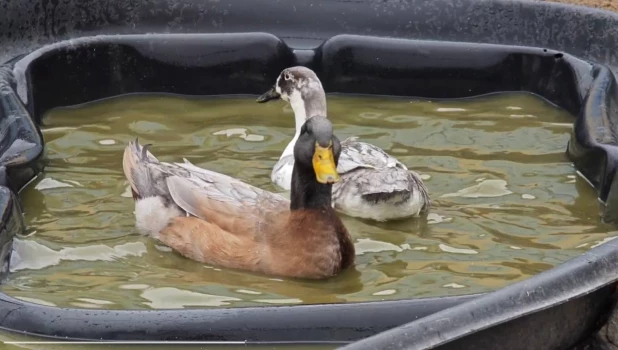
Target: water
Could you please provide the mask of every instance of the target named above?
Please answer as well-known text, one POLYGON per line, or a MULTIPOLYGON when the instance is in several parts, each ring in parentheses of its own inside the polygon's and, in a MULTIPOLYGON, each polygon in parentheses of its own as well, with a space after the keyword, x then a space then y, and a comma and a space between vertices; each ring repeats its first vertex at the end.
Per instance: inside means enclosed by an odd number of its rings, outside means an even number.
POLYGON ((171 342, 155 344, 151 343, 147 344, 123 343, 99 343, 51 341, 47 339, 26 336, 14 333, 8 333, 4 331, 0 333, 0 350, 19 350, 23 349, 36 350, 106 350, 113 349, 126 350, 177 349, 212 350, 291 350, 334 350, 343 344, 327 344, 313 345, 291 344, 261 345, 213 345, 196 342, 192 343, 180 342, 171 342))
POLYGON ((432 101, 343 96, 329 96, 329 114, 340 139, 354 135, 382 147, 423 176, 435 204, 427 220, 416 219, 380 224, 344 217, 344 221, 355 241, 357 252, 355 268, 324 282, 280 279, 208 266, 183 258, 151 239, 139 236, 134 229, 133 204, 122 170, 122 152, 126 142, 139 136, 141 143, 153 143, 152 152, 163 161, 182 161, 183 156, 197 165, 224 173, 265 189, 279 191, 270 181, 270 170, 294 133, 292 110, 283 102, 256 104, 253 98, 193 99, 171 96, 127 96, 50 112, 44 119, 43 132, 47 145, 49 163, 46 172, 20 193, 26 208, 27 236, 17 241, 13 272, 1 290, 23 300, 65 307, 113 309, 155 309, 193 307, 235 307, 289 304, 352 302, 467 294, 493 290, 553 267, 618 233, 613 226, 601 224, 594 190, 577 173, 564 154, 573 119, 569 114, 530 94, 504 94, 464 100, 432 101))

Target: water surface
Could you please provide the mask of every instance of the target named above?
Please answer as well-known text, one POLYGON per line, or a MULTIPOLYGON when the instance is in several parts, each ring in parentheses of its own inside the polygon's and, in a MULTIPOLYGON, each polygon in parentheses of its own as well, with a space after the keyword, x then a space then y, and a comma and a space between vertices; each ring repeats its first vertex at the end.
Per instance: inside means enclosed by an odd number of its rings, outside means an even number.
POLYGON ((141 143, 153 143, 152 152, 163 161, 182 161, 183 156, 196 165, 230 175, 267 190, 281 191, 270 182, 270 170, 294 133, 292 110, 283 102, 256 104, 252 98, 199 99, 165 95, 131 95, 53 111, 45 116, 43 129, 49 163, 44 173, 21 192, 29 234, 17 242, 12 274, 2 287, 2 291, 24 300, 63 307, 117 309, 157 309, 191 307, 233 307, 312 303, 330 303, 427 297, 475 293, 493 290, 544 271, 617 234, 613 226, 601 224, 594 190, 577 173, 564 154, 573 118, 566 112, 530 94, 502 94, 463 100, 431 101, 351 96, 328 96, 329 114, 340 140, 352 135, 380 146, 423 176, 435 205, 427 218, 379 224, 343 217, 357 247, 356 267, 332 279, 320 282, 280 279, 204 265, 184 258, 151 239, 138 235, 134 229, 133 202, 121 167, 124 144, 138 136, 141 143))

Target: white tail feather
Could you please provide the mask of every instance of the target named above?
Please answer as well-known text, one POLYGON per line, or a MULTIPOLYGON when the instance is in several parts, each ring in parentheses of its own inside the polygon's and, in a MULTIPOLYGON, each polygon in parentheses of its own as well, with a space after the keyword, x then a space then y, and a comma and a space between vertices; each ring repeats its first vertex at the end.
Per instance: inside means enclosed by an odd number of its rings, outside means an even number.
POLYGON ((136 200, 135 207, 136 227, 139 233, 158 239, 159 232, 167 226, 172 218, 185 215, 175 207, 166 207, 161 197, 147 197, 147 198, 136 200))

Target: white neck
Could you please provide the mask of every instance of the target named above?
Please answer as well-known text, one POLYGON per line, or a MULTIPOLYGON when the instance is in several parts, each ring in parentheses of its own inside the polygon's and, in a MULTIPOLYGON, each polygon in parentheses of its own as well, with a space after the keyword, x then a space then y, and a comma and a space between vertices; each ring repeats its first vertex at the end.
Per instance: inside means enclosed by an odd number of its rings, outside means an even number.
POLYGON ((299 91, 294 91, 290 97, 289 100, 295 116, 295 134, 293 138, 287 146, 279 159, 289 155, 293 155, 294 148, 295 144, 298 139, 300 135, 300 131, 307 118, 305 104, 303 100, 299 91))

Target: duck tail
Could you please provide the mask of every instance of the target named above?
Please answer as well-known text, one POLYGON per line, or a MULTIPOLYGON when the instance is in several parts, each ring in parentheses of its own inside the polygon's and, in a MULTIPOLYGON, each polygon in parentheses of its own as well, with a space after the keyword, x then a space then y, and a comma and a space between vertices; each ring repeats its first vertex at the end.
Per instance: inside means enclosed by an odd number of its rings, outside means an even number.
POLYGON ((174 205, 166 204, 162 196, 154 196, 138 200, 135 203, 136 228, 141 234, 150 236, 156 239, 158 239, 160 231, 167 227, 171 220, 176 217, 184 216, 182 212, 174 205))
POLYGON ((150 174, 152 170, 148 163, 158 163, 158 161, 147 149, 152 145, 140 145, 138 139, 131 141, 125 148, 123 158, 123 170, 132 190, 133 199, 137 200, 157 195, 156 188, 153 188, 153 182, 149 179, 153 176, 150 174))
POLYGON ((123 156, 123 171, 130 185, 133 199, 136 201, 144 197, 144 193, 138 188, 140 181, 140 179, 143 175, 143 170, 139 158, 142 148, 137 138, 133 141, 130 141, 125 148, 123 156))
POLYGON ((173 217, 182 216, 182 212, 173 201, 167 187, 165 179, 166 175, 161 169, 161 165, 157 159, 148 151, 149 145, 140 145, 138 139, 131 141, 125 148, 123 159, 123 170, 128 181, 129 181, 135 205, 136 227, 140 233, 157 238, 160 231, 167 226, 169 222, 173 217))
POLYGON ((424 183, 419 174, 413 171, 409 171, 409 175, 412 189, 418 192, 424 203, 423 207, 421 208, 420 213, 427 213, 431 208, 433 204, 428 192, 427 188, 424 183))

